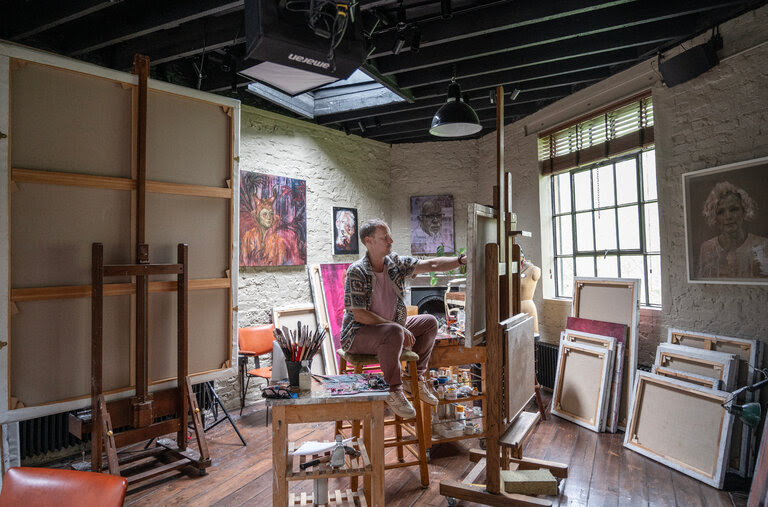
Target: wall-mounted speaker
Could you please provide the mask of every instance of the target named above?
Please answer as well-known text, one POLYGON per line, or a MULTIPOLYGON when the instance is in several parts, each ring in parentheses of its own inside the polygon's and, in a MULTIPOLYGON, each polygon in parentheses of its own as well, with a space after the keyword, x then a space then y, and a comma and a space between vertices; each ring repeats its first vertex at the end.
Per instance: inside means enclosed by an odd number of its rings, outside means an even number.
MULTIPOLYGON (((335 7, 330 11, 314 13, 290 10, 280 0, 246 0, 244 4, 246 37, 246 68, 239 73, 279 88, 290 95, 295 95, 337 80, 347 78, 364 62, 366 55, 361 22, 352 22, 358 12, 350 12, 357 7, 349 7, 349 12, 338 14, 335 7), (339 23, 346 18, 347 26, 343 38, 333 52, 333 59, 329 58, 331 51, 331 33, 318 25, 310 26, 318 17, 326 19, 339 15, 339 23)), ((309 5, 313 2, 295 2, 309 5)))
POLYGON ((659 68, 665 83, 669 88, 690 80, 702 74, 718 64, 719 60, 716 51, 722 47, 722 39, 718 36, 703 44, 696 46, 681 53, 671 58, 660 61, 659 68))

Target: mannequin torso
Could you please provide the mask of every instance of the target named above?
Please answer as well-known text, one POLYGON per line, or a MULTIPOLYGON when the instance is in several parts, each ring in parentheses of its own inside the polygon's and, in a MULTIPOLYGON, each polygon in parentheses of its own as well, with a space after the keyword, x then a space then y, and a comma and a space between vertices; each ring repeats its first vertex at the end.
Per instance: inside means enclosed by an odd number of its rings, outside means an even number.
POLYGON ((530 314, 534 319, 534 332, 538 333, 538 318, 536 306, 533 301, 533 297, 539 280, 541 275, 541 269, 529 262, 523 261, 520 278, 521 311, 530 314))

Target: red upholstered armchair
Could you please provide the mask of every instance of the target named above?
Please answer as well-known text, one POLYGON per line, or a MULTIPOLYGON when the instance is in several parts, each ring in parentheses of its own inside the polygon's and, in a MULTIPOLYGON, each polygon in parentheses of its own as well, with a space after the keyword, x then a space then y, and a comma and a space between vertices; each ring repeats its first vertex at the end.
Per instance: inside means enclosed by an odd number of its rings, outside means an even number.
POLYGON ((117 507, 123 505, 128 482, 125 478, 107 474, 59 469, 23 467, 13 467, 8 470, 3 478, 2 491, 0 491, 0 507, 40 505, 62 507, 75 507, 90 506, 117 507))

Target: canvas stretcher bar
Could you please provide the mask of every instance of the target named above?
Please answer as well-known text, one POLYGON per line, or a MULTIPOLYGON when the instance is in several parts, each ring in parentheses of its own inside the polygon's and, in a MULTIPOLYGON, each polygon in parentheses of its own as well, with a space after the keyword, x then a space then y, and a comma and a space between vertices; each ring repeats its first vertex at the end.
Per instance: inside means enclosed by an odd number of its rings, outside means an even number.
POLYGON ((715 378, 721 381, 724 390, 733 391, 738 365, 737 355, 666 343, 662 343, 657 347, 655 364, 661 366, 715 378))
MULTIPOLYGON (((676 344, 739 355, 739 364, 737 378, 734 388, 750 385, 758 381, 755 370, 761 362, 762 349, 757 341, 733 337, 670 328, 668 332, 667 343, 676 344)), ((738 419, 734 424, 731 452, 731 470, 743 477, 750 475, 750 467, 754 460, 750 458, 752 430, 738 419)), ((737 400, 741 403, 759 401, 760 391, 752 392, 747 391, 739 396, 737 400)))
POLYGON ((730 392, 718 391, 646 372, 640 371, 636 375, 634 400, 626 432, 624 446, 716 488, 722 488, 724 479, 733 418, 721 405, 730 399, 730 392))
POLYGON ((613 348, 607 348, 561 340, 560 344, 551 411, 556 415, 596 432, 600 429, 605 407, 608 402, 610 381, 612 368, 613 348))
POLYGON ((706 376, 665 367, 657 365, 654 365, 652 371, 655 374, 666 377, 676 379, 700 386, 715 390, 720 390, 721 381, 718 379, 706 376))
POLYGON ((627 415, 632 402, 631 398, 632 394, 631 384, 636 372, 637 360, 639 305, 639 279, 575 277, 574 282, 574 291, 572 311, 572 316, 576 317, 615 323, 626 325, 629 329, 625 344, 622 386, 618 427, 623 430, 626 425, 627 415))
MULTIPOLYGON (((622 374, 624 347, 623 343, 619 342, 613 337, 599 335, 585 332, 566 329, 561 334, 561 340, 577 343, 583 343, 605 348, 614 351, 613 364, 610 374, 611 378, 610 383, 609 402, 605 404, 605 412, 601 424, 600 431, 606 431, 611 422, 617 422, 620 405, 622 374)), ((615 427, 610 431, 615 432, 615 427)))

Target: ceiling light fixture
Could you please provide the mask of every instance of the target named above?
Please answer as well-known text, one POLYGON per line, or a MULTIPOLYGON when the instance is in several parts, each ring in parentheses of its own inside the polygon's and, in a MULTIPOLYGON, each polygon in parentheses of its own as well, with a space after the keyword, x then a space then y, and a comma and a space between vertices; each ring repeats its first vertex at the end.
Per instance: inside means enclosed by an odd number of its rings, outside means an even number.
POLYGON ((448 87, 448 92, 447 103, 442 106, 433 117, 429 133, 439 137, 461 137, 474 134, 482 130, 478 117, 474 110, 461 98, 461 91, 459 86, 454 77, 448 87))
POLYGON ((510 94, 510 101, 514 101, 519 95, 521 92, 521 90, 514 88, 510 94))

